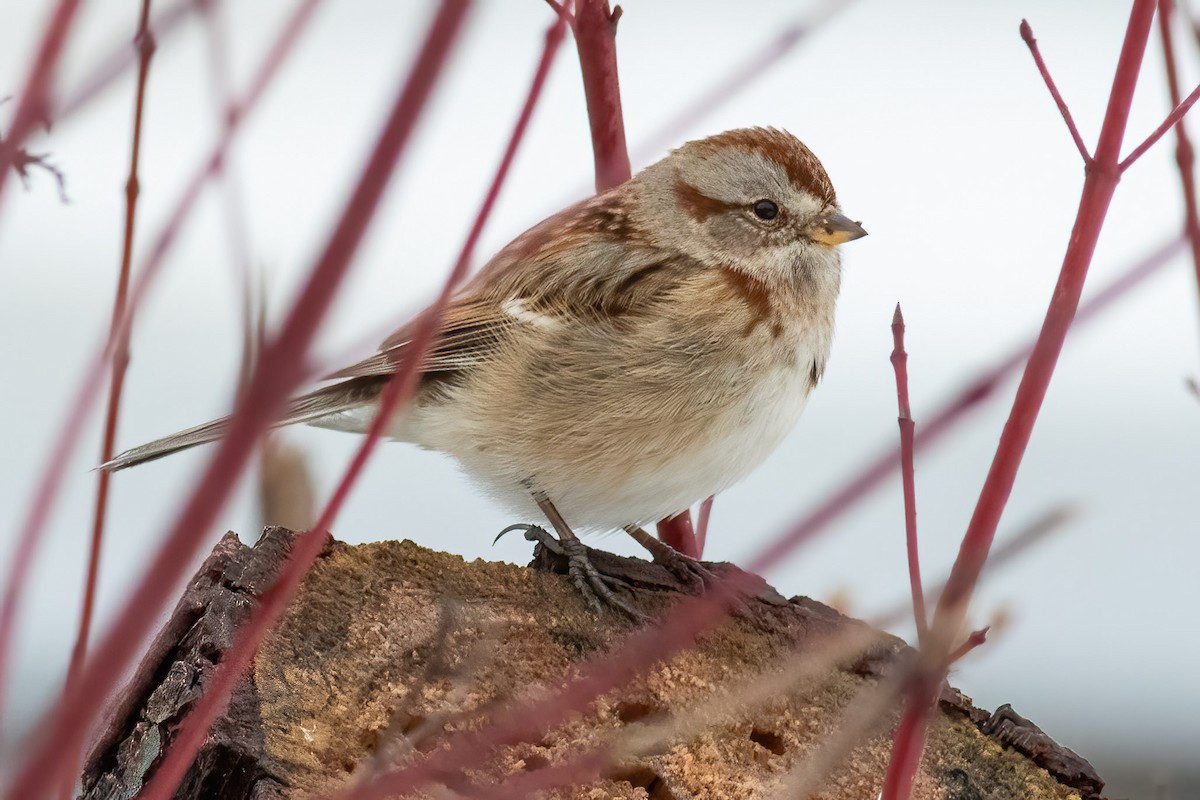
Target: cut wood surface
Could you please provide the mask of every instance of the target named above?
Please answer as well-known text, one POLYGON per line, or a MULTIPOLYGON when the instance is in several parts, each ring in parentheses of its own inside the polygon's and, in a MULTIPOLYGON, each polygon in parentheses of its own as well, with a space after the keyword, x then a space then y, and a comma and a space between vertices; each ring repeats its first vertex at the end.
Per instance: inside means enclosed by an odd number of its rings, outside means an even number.
MULTIPOLYGON (((552 693, 587 661, 620 642, 633 626, 618 614, 590 610, 550 556, 529 567, 464 559, 403 541, 349 546, 331 539, 280 626, 268 637, 176 796, 260 800, 324 796, 386 770, 417 762, 457 731, 484 729, 501 703, 552 693)), ((510 787, 574 761, 601 756, 589 774, 542 794, 545 798, 636 798, 656 800, 770 798, 788 787, 818 798, 877 798, 886 767, 900 702, 886 690, 911 652, 902 642, 807 598, 784 599, 763 583, 737 616, 704 635, 695 647, 669 658, 537 738, 499 748, 484 761, 442 776, 422 797, 490 797, 489 788, 510 787), (842 749, 838 733, 856 721, 866 734, 842 749)), ((253 548, 227 533, 196 575, 113 711, 84 771, 82 798, 131 798, 152 772, 188 709, 289 551, 293 532, 271 527, 253 548)), ((945 686, 913 796, 954 800, 1098 797, 1103 785, 1089 764, 1007 706, 994 715, 975 709, 964 695, 945 686)), ((597 552, 593 557, 601 571, 625 579, 637 606, 653 616, 686 595, 671 574, 654 563, 597 552)), ((719 574, 733 567, 709 565, 719 574)))

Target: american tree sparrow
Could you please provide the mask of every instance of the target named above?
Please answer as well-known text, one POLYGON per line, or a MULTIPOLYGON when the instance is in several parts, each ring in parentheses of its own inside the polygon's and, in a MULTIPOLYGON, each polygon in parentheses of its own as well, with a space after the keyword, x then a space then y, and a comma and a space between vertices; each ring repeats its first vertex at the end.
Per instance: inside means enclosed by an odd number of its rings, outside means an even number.
MULTIPOLYGON (((649 548, 656 561, 694 575, 696 565, 650 536, 640 526, 679 513, 742 479, 773 451, 797 421, 830 353, 841 268, 837 245, 866 235, 861 226, 840 213, 832 184, 818 159, 799 140, 782 130, 740 129, 687 143, 620 186, 567 208, 514 239, 452 298, 423 367, 417 395, 389 424, 391 437, 450 454, 494 495, 524 517, 544 515, 558 532, 557 540, 535 525, 520 525, 528 537, 567 556, 571 576, 591 602, 602 598, 629 611, 591 564, 574 531, 624 529, 649 548)), ((304 423, 343 431, 365 432, 373 421, 379 394, 408 348, 416 322, 409 322, 384 341, 377 354, 328 376, 333 383, 294 400, 278 425, 304 423)), ((114 471, 217 439, 227 423, 217 420, 131 449, 102 466, 114 471)))

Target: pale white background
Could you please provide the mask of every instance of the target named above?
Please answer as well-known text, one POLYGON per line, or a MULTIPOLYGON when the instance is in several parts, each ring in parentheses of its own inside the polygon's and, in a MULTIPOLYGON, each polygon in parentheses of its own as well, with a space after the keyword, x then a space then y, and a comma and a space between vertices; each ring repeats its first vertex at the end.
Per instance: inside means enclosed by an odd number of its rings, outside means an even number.
MULTIPOLYGON (((1016 31, 1027 14, 1089 143, 1094 142, 1128 12, 1124 2, 863 2, 854 4, 670 143, 745 125, 781 125, 803 138, 825 162, 848 214, 864 221, 871 237, 849 245, 833 361, 798 430, 755 475, 717 500, 707 557, 743 561, 896 436, 888 322, 897 299, 908 316, 913 409, 918 420, 974 372, 1037 328, 1071 227, 1082 176, 1081 163, 1016 31)), ((1076 522, 983 586, 974 610, 980 624, 1003 612, 1010 621, 957 669, 953 680, 985 708, 1008 702, 1095 763, 1115 794, 1148 797, 1156 780, 1183 798, 1200 762, 1198 530, 1200 403, 1183 385, 1198 370, 1196 281, 1182 257, 1067 344, 1000 533, 1010 533, 1052 505, 1068 501, 1080 511, 1076 522)), ((107 325, 119 251, 133 84, 126 78, 78 116, 31 141, 68 175, 69 205, 40 174, 29 192, 10 185, 0 210, 0 345, 0 548, 10 547, 68 400, 107 325)), ((254 264, 269 275, 271 306, 278 320, 333 221, 427 20, 429 3, 344 1, 325 6, 240 138, 235 158, 254 264)), ((332 355, 397 321, 428 297, 449 267, 477 207, 532 73, 550 13, 539 0, 491 0, 473 15, 321 338, 320 352, 332 355)), ((210 193, 186 228, 137 326, 119 442, 129 446, 227 411, 239 356, 236 275, 218 193, 210 193)), ((625 116, 636 168, 665 154, 656 133, 685 103, 763 49, 814 4, 629 0, 618 38, 625 116)), ((472 557, 526 561, 529 547, 516 536, 491 547, 493 533, 513 520, 492 505, 442 456, 397 445, 381 448, 333 530, 347 542, 403 537, 472 557)), ((25 603, 7 737, 10 750, 59 685, 77 614, 100 428, 98 413, 74 461, 25 603)), ((148 242, 216 132, 203 29, 193 21, 160 49, 149 78, 138 244, 148 242)), ((592 163, 576 56, 570 42, 563 48, 480 253, 480 261, 520 230, 589 189, 592 163)), ((899 482, 894 482, 768 576, 784 593, 848 597, 853 612, 868 615, 903 599, 907 590, 899 482)), ((1015 385, 1010 382, 963 430, 919 460, 917 474, 924 569, 932 579, 949 566, 985 473, 1015 385)), ((201 450, 117 476, 101 585, 102 616, 113 611, 155 547, 208 452, 201 450)), ((1089 279, 1092 288, 1168 238, 1180 227, 1182 208, 1168 138, 1123 179, 1089 279)), ((60 84, 77 86, 98 55, 131 36, 139 3, 95 0, 84 8, 60 84)), ((226 11, 234 78, 242 86, 291 3, 263 0, 226 11)), ((13 0, 0 8, 0 94, 17 91, 47 4, 13 0)), ((304 429, 289 435, 308 450, 324 497, 357 444, 354 436, 304 429)), ((1159 48, 1152 43, 1130 125, 1132 142, 1157 125, 1168 109, 1159 48)), ((235 529, 252 538, 258 524, 249 481, 211 531, 235 529)), ((1182 40, 1188 87, 1197 75, 1197 49, 1182 40)), ((633 553, 621 536, 599 544, 633 553)))

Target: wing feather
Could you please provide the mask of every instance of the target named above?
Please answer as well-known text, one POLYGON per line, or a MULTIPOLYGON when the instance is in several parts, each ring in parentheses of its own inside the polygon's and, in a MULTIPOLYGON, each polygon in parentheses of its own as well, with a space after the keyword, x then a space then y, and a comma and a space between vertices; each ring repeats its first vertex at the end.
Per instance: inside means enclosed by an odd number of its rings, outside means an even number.
MULTIPOLYGON (((485 364, 516 331, 531 326, 553 327, 557 319, 568 325, 574 320, 630 322, 700 269, 698 262, 676 253, 668 254, 634 233, 620 192, 588 199, 538 224, 501 250, 446 307, 437 336, 423 364, 422 374, 457 372, 485 364)), ((422 316, 418 316, 387 338, 376 354, 330 375, 326 379, 391 376, 407 354, 422 316)))

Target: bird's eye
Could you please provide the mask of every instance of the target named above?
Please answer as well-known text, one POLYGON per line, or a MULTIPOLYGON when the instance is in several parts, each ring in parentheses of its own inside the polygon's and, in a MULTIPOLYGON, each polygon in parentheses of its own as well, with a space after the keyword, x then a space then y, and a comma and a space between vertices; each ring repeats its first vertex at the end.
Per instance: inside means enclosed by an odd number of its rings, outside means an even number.
POLYGON ((753 206, 752 210, 757 217, 763 220, 772 220, 776 218, 779 212, 779 208, 775 202, 765 199, 757 201, 753 206))

